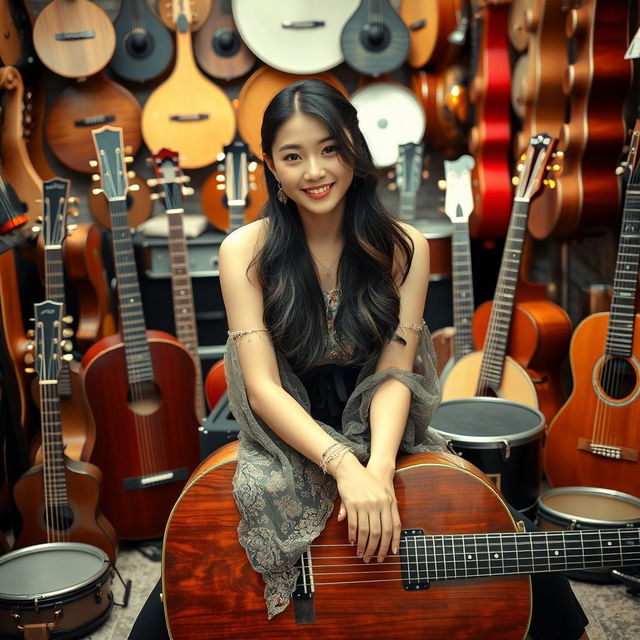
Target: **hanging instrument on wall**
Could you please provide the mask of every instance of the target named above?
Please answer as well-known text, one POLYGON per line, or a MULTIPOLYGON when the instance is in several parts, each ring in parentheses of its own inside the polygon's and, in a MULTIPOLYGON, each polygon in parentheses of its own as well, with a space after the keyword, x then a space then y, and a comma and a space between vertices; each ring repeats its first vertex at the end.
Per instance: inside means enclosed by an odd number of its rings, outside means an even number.
POLYGON ((415 223, 416 217, 416 201, 423 173, 423 163, 424 143, 406 143, 399 145, 399 155, 396 167, 396 182, 400 197, 399 219, 406 222, 415 223))
POLYGON ((176 38, 176 60, 174 69, 169 78, 154 90, 145 103, 142 114, 142 135, 147 146, 153 153, 166 146, 179 152, 183 168, 199 168, 213 163, 226 145, 234 138, 236 125, 233 105, 223 90, 208 79, 198 70, 193 56, 191 36, 191 25, 192 17, 189 0, 173 0, 171 4, 177 25, 176 38))
MULTIPOLYGON (((203 27, 211 9, 214 0, 187 0, 190 19, 191 30, 194 34, 203 27)), ((169 0, 165 2, 157 2, 157 8, 160 19, 167 28, 173 31, 179 30, 179 14, 175 11, 173 1, 169 0)))
POLYGON ((14 486, 14 500, 22 518, 22 528, 16 538, 15 549, 48 542, 81 542, 101 548, 114 563, 117 551, 117 536, 112 526, 99 509, 102 475, 99 469, 91 464, 75 461, 65 455, 61 429, 58 378, 63 355, 63 303, 47 300, 35 305, 35 345, 34 366, 39 379, 43 456, 43 462, 27 471, 14 486))
POLYGON ((340 41, 343 28, 358 6, 360 0, 325 0, 319 3, 315 0, 274 0, 267 2, 260 0, 232 0, 233 16, 242 39, 258 58, 271 67, 292 74, 313 74, 328 70, 342 63, 344 59, 340 41))
POLYGON ((640 119, 636 123, 624 169, 629 173, 613 285, 613 294, 610 311, 590 315, 579 324, 572 338, 570 356, 573 384, 572 394, 550 425, 544 454, 547 476, 553 486, 597 486, 640 496, 640 434, 637 427, 640 415, 640 316, 635 311, 640 260, 640 179, 638 156, 640 137, 640 119))
POLYGON ((115 33, 113 25, 106 12, 95 3, 88 0, 53 0, 40 11, 35 21, 33 31, 34 46, 41 61, 50 69, 59 75, 71 78, 83 78, 99 72, 107 65, 115 50, 115 33))
POLYGON ((105 126, 93 131, 101 178, 101 188, 109 203, 120 316, 121 333, 103 339, 88 350, 82 361, 81 374, 89 403, 96 421, 96 443, 92 459, 105 473, 103 509, 123 539, 146 539, 160 536, 171 508, 189 474, 198 462, 198 421, 194 411, 194 365, 190 354, 175 338, 162 332, 146 330, 141 295, 125 201, 128 188, 121 130, 105 126))
POLYGON ((115 51, 110 61, 110 68, 121 77, 127 80, 141 83, 156 78, 166 70, 172 61, 174 50, 173 42, 166 28, 150 8, 146 0, 122 0, 119 13, 114 22, 116 41, 115 51))

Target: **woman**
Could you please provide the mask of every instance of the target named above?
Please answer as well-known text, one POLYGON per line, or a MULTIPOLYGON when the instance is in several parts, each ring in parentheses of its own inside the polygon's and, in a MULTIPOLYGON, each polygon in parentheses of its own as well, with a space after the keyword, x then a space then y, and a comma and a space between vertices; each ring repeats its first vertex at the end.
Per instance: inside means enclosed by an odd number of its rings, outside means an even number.
MULTIPOLYGON (((341 501, 338 519, 345 522, 345 535, 364 562, 383 561, 389 553, 397 553, 402 526, 392 483, 398 448, 411 452, 444 449, 444 442, 427 426, 440 398, 430 339, 423 321, 429 266, 428 244, 420 232, 391 218, 378 199, 376 173, 353 106, 335 89, 319 81, 307 80, 288 86, 271 101, 264 114, 261 136, 269 198, 262 218, 233 232, 220 248, 220 276, 230 332, 225 359, 230 407, 242 430, 233 492, 241 515, 238 535, 254 568, 263 575, 269 618, 286 609, 298 575, 294 565, 300 554, 321 531, 332 510, 336 491, 341 501), (422 361, 424 376, 412 372, 417 354, 422 361)), ((563 612, 552 612, 544 605, 534 618, 532 638, 581 638, 586 620, 563 577, 550 576, 551 600, 560 601, 563 612)))

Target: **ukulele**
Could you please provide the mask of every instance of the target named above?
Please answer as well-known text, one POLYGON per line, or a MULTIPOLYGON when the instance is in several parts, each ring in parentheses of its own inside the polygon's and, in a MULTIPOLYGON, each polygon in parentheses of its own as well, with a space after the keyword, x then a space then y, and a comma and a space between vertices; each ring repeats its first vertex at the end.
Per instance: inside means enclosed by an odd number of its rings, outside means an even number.
POLYGON ((58 377, 62 360, 63 303, 47 300, 35 305, 35 367, 39 380, 42 429, 43 463, 30 468, 14 485, 14 499, 21 516, 23 525, 14 545, 15 549, 48 542, 81 542, 101 548, 109 557, 111 562, 115 562, 117 550, 117 537, 113 527, 100 510, 102 475, 100 469, 94 465, 73 460, 65 455, 61 429, 58 377))
POLYGON ((640 259, 640 174, 638 167, 638 146, 640 139, 640 119, 635 126, 625 166, 628 178, 615 271, 610 311, 590 315, 579 324, 572 337, 570 355, 573 384, 572 394, 550 425, 544 452, 545 470, 552 485, 597 486, 640 496, 640 436, 637 427, 640 416, 640 365, 640 315, 635 313, 640 259))
POLYGON ((239 36, 234 20, 231 5, 231 0, 214 0, 208 17, 204 25, 194 36, 194 53, 199 66, 210 76, 228 81, 242 76, 249 72, 256 62, 256 58, 239 36))
POLYGON ((116 41, 115 50, 110 62, 110 68, 123 79, 141 83, 154 79, 163 73, 172 62, 174 51, 173 41, 166 28, 150 8, 146 0, 122 0, 120 10, 114 22, 116 41))
POLYGON ((156 178, 150 182, 152 186, 158 186, 159 190, 158 194, 163 200, 168 222, 168 240, 174 319, 176 336, 192 357, 195 370, 195 408, 198 419, 202 422, 207 415, 203 391, 203 381, 191 279, 189 271, 189 255, 184 232, 183 221, 184 209, 183 204, 184 196, 187 192, 183 185, 188 179, 183 175, 179 165, 178 154, 167 149, 162 149, 150 159, 154 166, 156 178))
POLYGON ((92 459, 105 473, 104 510, 123 539, 146 539, 160 536, 171 508, 190 472, 198 462, 198 421, 194 411, 194 365, 190 354, 176 339, 166 333, 146 330, 140 289, 126 207, 127 179, 121 130, 106 126, 93 131, 101 178, 101 188, 109 203, 120 316, 121 332, 103 339, 88 350, 81 363, 81 375, 89 404, 96 421, 96 442, 92 459))
POLYGON ((357 8, 359 0, 325 0, 321 2, 278 0, 267 2, 260 0, 232 0, 233 16, 242 39, 256 56, 268 66, 287 73, 304 75, 318 73, 335 67, 344 61, 340 40, 344 25, 357 8))
POLYGON ((56 98, 50 108, 46 120, 45 132, 51 151, 61 163, 77 172, 84 173, 92 173, 89 162, 94 156, 94 151, 91 130, 105 124, 123 128, 125 144, 131 148, 130 155, 135 155, 141 146, 141 133, 140 129, 141 107, 135 97, 125 88, 101 73, 82 82, 75 82, 66 87, 56 98))
POLYGON ((191 22, 190 3, 186 0, 173 0, 172 5, 176 18, 176 61, 174 69, 169 78, 153 91, 145 103, 142 114, 142 134, 147 147, 153 152, 166 147, 177 150, 184 168, 199 168, 213 163, 226 145, 231 142, 235 134, 235 114, 233 106, 224 91, 210 81, 198 70, 193 57, 191 38, 191 22))
MULTIPOLYGON (((557 141, 544 133, 532 138, 520 171, 514 202, 493 302, 481 306, 475 313, 473 327, 475 344, 482 345, 482 350, 468 354, 460 359, 450 371, 443 386, 443 400, 480 396, 497 396, 535 408, 539 406, 538 393, 530 376, 519 361, 533 358, 539 350, 544 358, 544 353, 551 353, 556 362, 561 352, 557 345, 562 343, 562 336, 555 338, 555 332, 551 331, 550 343, 545 349, 541 348, 545 335, 531 320, 529 310, 541 301, 530 302, 528 308, 519 308, 518 314, 525 317, 521 322, 520 336, 516 337, 516 328, 512 329, 517 282, 520 268, 530 202, 542 189, 546 168, 552 156, 557 141), (490 313, 486 336, 480 327, 486 328, 486 316, 490 313)), ((540 407, 549 421, 552 416, 548 407, 540 407)), ((562 317, 566 319, 566 314, 557 308, 562 317)), ((570 329, 563 334, 568 339, 570 329)), ((540 383, 549 381, 541 377, 540 383)))
POLYGON ((340 40, 341 47, 347 64, 360 73, 368 75, 377 75, 390 72, 400 67, 407 58, 409 51, 409 31, 397 12, 393 9, 388 0, 361 0, 360 5, 344 26, 340 40))
POLYGON ((115 33, 112 23, 105 11, 95 3, 88 0, 53 0, 39 12, 33 27, 33 41, 38 56, 45 66, 61 76, 72 78, 83 78, 99 72, 107 65, 115 50, 115 33))
POLYGON ((339 499, 321 535, 301 554, 299 579, 287 609, 267 620, 263 577, 252 568, 237 536, 239 514, 231 490, 236 464, 237 442, 217 450, 182 493, 173 511, 165 533, 162 564, 163 602, 170 635, 174 640, 191 640, 195 634, 203 640, 246 640, 248 628, 253 636, 263 639, 338 640, 347 636, 380 640, 465 639, 515 640, 526 637, 531 611, 531 582, 527 574, 559 572, 588 567, 629 566, 640 562, 640 528, 598 530, 524 532, 523 522, 515 522, 505 502, 489 478, 468 462, 450 453, 429 453, 400 457, 393 483, 403 528, 398 555, 388 555, 384 562, 363 563, 347 539, 346 524, 337 521, 339 499))
POLYGON ((454 161, 444 161, 446 189, 445 196, 445 213, 454 226, 452 241, 452 273, 453 327, 446 327, 435 331, 432 337, 438 358, 438 366, 441 382, 443 383, 454 364, 462 358, 475 350, 471 329, 474 309, 473 279, 469 230, 469 218, 473 210, 473 195, 471 187, 471 175, 475 162, 471 156, 465 155, 454 161))
POLYGON ((249 150, 245 142, 237 141, 225 147, 224 162, 219 166, 219 170, 206 180, 201 191, 201 199, 203 211, 211 223, 220 230, 229 233, 243 225, 255 220, 267 198, 263 169, 256 161, 249 161, 249 150))

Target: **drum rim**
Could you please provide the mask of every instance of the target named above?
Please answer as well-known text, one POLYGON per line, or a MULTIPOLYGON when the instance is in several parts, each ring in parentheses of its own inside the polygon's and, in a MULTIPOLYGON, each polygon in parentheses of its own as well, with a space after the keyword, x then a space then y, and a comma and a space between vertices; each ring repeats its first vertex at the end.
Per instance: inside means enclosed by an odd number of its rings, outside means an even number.
POLYGON ((432 424, 430 426, 439 434, 455 443, 472 445, 469 448, 482 449, 494 449, 496 444, 506 441, 511 446, 519 446, 542 438, 545 428, 546 419, 540 410, 523 404, 501 398, 485 397, 475 397, 471 398, 460 398, 442 402, 439 407, 471 402, 476 403, 490 403, 507 406, 513 406, 527 410, 537 416, 540 421, 539 425, 528 430, 507 434, 492 436, 480 436, 452 433, 438 428, 432 424))
POLYGON ((8 553, 0 556, 0 568, 12 560, 23 556, 32 555, 56 549, 65 550, 83 551, 102 560, 102 565, 91 577, 66 588, 42 593, 19 594, 0 592, 0 602, 29 602, 37 599, 40 606, 44 606, 47 599, 55 598, 59 600, 68 595, 75 595, 79 592, 93 585, 111 569, 111 563, 107 555, 102 549, 88 544, 76 542, 56 542, 29 546, 8 553))
POLYGON ((542 513, 543 517, 548 515, 565 522, 570 522, 575 519, 577 524, 582 523, 595 526, 619 528, 623 522, 628 526, 630 524, 636 527, 640 527, 640 517, 632 519, 616 520, 606 520, 602 519, 585 517, 560 511, 543 503, 543 499, 550 495, 556 495, 570 492, 591 495, 595 494, 601 497, 617 498, 629 503, 631 503, 640 508, 640 499, 630 494, 614 490, 598 487, 568 486, 566 487, 557 487, 550 490, 539 496, 537 503, 538 516, 542 513))

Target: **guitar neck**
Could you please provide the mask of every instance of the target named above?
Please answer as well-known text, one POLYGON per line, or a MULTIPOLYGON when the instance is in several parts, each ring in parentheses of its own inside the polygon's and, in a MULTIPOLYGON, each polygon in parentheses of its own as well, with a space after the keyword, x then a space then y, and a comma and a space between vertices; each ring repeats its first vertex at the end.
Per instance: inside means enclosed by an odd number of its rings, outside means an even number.
POLYGON ((634 332, 635 306, 640 257, 640 188, 635 184, 629 186, 626 194, 614 277, 613 292, 605 350, 606 354, 627 357, 632 355, 634 332))
POLYGON ((55 506, 65 506, 68 502, 64 456, 64 446, 62 437, 58 385, 56 381, 40 381, 39 388, 41 411, 44 492, 46 505, 55 506))
POLYGON ((455 330, 454 345, 454 357, 456 361, 465 355, 474 351, 474 346, 471 327, 474 310, 474 301, 470 246, 469 228, 467 222, 454 224, 452 243, 452 268, 453 318, 455 330))
POLYGON ((403 559, 402 566, 403 576, 408 583, 439 580, 536 573, 563 572, 579 569, 626 566, 637 564, 640 558, 640 528, 611 530, 588 530, 523 533, 501 533, 405 537, 402 541, 403 559))
POLYGON ((153 381, 153 371, 146 334, 146 327, 131 235, 129 227, 126 197, 109 201, 109 205, 114 252, 114 257, 118 296, 121 319, 121 329, 124 343, 128 378, 130 384, 153 381))
POLYGON ((240 227, 244 224, 245 203, 243 200, 241 204, 236 204, 228 203, 229 217, 229 233, 240 227))
POLYGON ((167 211, 169 233, 168 242, 171 270, 171 279, 176 336, 189 352, 194 362, 196 374, 196 411, 200 421, 206 417, 206 412, 203 391, 201 365, 191 279, 189 268, 188 250, 183 227, 182 216, 184 212, 180 210, 167 211))
POLYGON ((417 192, 401 190, 400 197, 400 218, 402 221, 411 222, 416 220, 416 208, 417 192))
POLYGON ((485 342, 477 391, 477 395, 486 395, 487 389, 497 390, 501 385, 515 297, 529 210, 529 201, 515 198, 513 205, 491 312, 488 331, 485 342))

